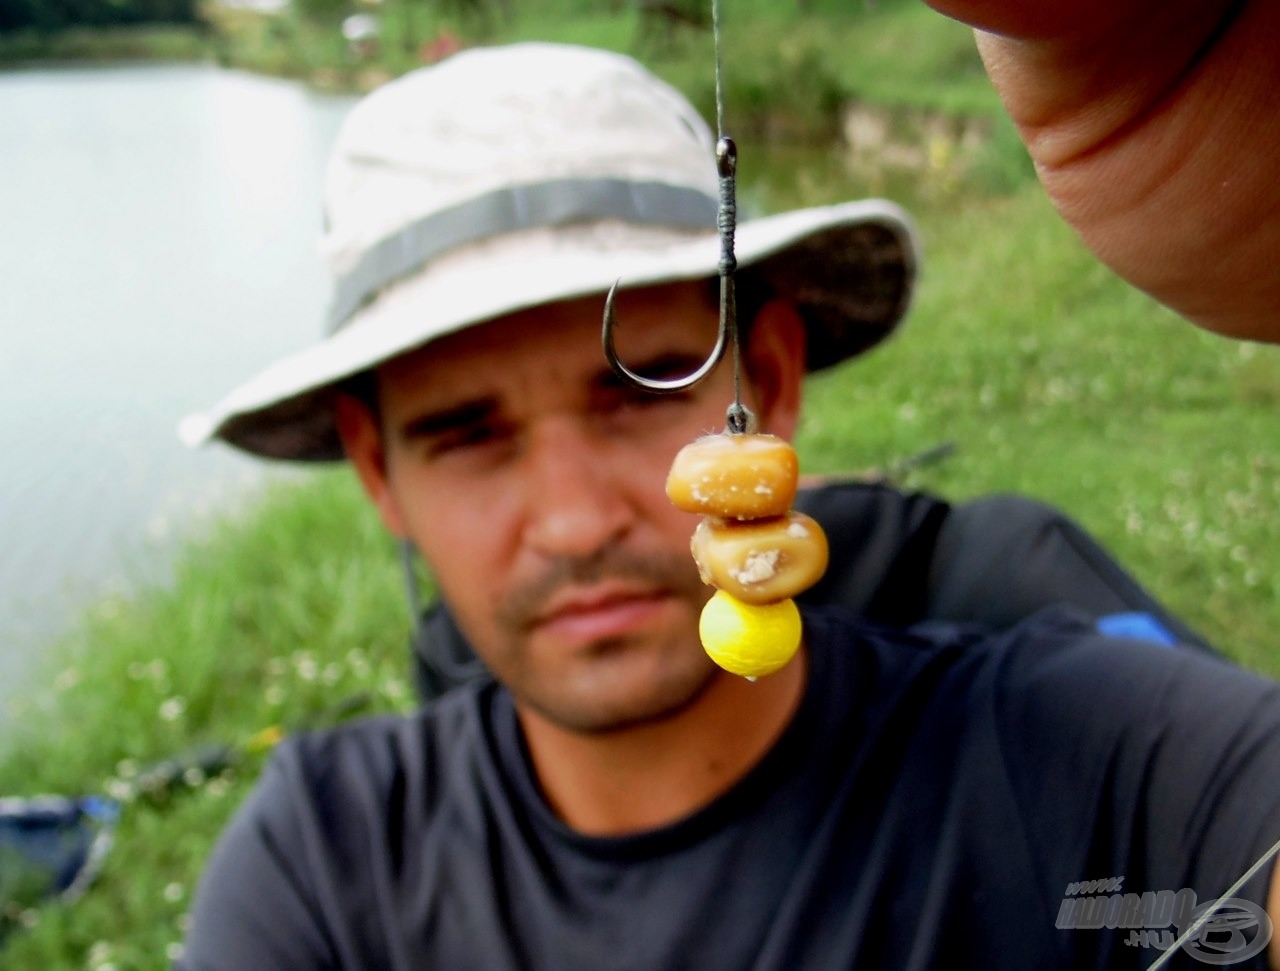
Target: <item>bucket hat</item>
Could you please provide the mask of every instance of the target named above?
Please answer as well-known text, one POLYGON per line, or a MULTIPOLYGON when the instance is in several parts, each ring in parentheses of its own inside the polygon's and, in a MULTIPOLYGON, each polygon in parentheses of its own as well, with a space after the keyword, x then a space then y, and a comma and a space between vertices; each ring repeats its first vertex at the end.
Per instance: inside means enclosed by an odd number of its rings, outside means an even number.
MULTIPOLYGON (((718 189, 712 132, 679 92, 626 56, 567 44, 527 43, 471 49, 387 83, 356 104, 342 124, 326 173, 325 226, 321 244, 334 279, 326 336, 320 342, 265 369, 208 410, 183 419, 179 435, 192 446, 215 438, 259 456, 297 460, 339 460, 343 454, 332 420, 332 395, 343 380, 438 338, 525 308, 604 292, 617 280, 630 287, 713 277, 720 257, 716 228, 718 189)), ((807 324, 809 371, 827 367, 878 344, 898 326, 910 300, 917 262, 914 232, 906 213, 884 200, 865 200, 739 220, 736 235, 737 276, 757 275, 772 292, 792 299, 807 324)))

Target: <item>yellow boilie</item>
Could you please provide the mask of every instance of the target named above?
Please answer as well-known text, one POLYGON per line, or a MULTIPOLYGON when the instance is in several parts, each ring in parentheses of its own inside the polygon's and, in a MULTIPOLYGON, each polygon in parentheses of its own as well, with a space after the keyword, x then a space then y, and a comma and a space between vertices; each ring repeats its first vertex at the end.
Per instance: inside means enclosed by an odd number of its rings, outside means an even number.
POLYGON ((722 590, 718 590, 706 604, 700 616, 699 633, 704 649, 714 662, 727 671, 752 679, 773 673, 785 665, 795 654, 801 642, 801 619, 794 600, 788 599, 765 605, 746 604, 722 590))

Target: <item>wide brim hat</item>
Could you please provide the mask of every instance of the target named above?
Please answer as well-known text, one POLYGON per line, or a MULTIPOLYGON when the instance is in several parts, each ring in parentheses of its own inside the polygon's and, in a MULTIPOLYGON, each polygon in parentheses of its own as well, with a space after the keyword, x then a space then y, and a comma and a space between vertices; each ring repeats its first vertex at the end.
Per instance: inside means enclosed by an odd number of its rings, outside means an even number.
MULTIPOLYGON (((531 43, 470 50, 387 83, 355 106, 343 124, 327 171, 323 246, 335 279, 327 336, 319 343, 267 368, 207 411, 183 419, 179 433, 190 445, 216 439, 263 457, 326 461, 343 457, 332 416, 332 395, 350 377, 448 334, 534 306, 601 293, 620 280, 623 288, 708 278, 717 275, 721 249, 716 228, 719 189, 711 131, 682 95, 624 55, 566 45, 531 43)), ((823 369, 867 350, 894 331, 908 307, 917 268, 917 248, 911 221, 900 208, 883 200, 863 200, 737 221, 737 280, 752 278, 796 305, 807 325, 807 369, 823 369)))

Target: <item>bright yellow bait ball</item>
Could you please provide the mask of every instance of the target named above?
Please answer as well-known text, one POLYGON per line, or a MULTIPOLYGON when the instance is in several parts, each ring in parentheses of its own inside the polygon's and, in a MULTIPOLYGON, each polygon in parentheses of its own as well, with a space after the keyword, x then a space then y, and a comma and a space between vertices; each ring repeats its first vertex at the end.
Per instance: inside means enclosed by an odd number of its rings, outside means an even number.
POLYGON ((706 604, 700 616, 699 633, 704 649, 715 663, 729 672, 745 677, 754 678, 772 673, 784 666, 795 654, 800 645, 802 628, 799 610, 792 599, 763 605, 749 605, 719 589, 706 604))

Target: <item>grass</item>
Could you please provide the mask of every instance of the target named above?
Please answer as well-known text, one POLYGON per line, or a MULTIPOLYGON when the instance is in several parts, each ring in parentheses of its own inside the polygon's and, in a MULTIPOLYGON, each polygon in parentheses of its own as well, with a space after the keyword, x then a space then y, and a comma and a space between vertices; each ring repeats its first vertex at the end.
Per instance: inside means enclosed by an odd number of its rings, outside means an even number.
MULTIPOLYGON (((927 257, 911 320, 886 346, 811 382, 799 444, 807 472, 876 468, 946 439, 958 445, 953 458, 910 475, 905 484, 958 499, 999 490, 1027 493, 1058 504, 1105 542, 1151 590, 1243 664, 1280 677, 1280 651, 1271 645, 1280 617, 1280 448, 1274 428, 1280 399, 1280 348, 1228 342, 1188 327, 1102 269, 1058 220, 1036 186, 1027 183, 1025 159, 995 127, 996 153, 965 159, 941 146, 916 170, 861 166, 840 152, 764 146, 765 132, 743 144, 744 200, 771 210, 884 191, 909 201, 918 214, 927 257)), ((170 586, 95 605, 72 636, 50 648, 40 690, 3 714, 8 727, 0 746, 0 794, 128 792, 142 767, 206 743, 244 743, 265 727, 324 722, 340 699, 367 698, 366 710, 401 710, 412 704, 406 646, 407 622, 394 551, 344 470, 271 486, 246 516, 213 524, 194 535, 170 586)), ((212 841, 254 779, 263 755, 249 752, 230 771, 210 778, 194 771, 172 793, 128 802, 98 883, 78 903, 26 907, 0 917, 21 925, 4 946, 3 965, 14 969, 144 971, 165 967, 182 935, 190 895, 212 841)), ((860 58, 823 57, 806 67, 910 112, 953 99, 972 108, 991 96, 964 93, 972 65, 942 32, 917 51, 913 9, 886 2, 874 20, 889 33, 842 39, 860 58), (927 98, 924 77, 958 76, 954 91, 927 98), (898 57, 917 66, 896 76, 898 57)), ((578 39, 630 43, 626 28, 583 19, 578 39)), ((786 38, 801 50, 826 49, 798 29, 786 38)), ((681 61, 661 62, 677 77, 681 61)))
MULTIPOLYGON (((327 721, 337 701, 367 698, 367 709, 392 710, 410 701, 404 624, 388 620, 405 614, 391 546, 343 473, 309 476, 305 485, 276 485, 241 522, 221 521, 197 539, 179 564, 172 586, 98 604, 50 659, 43 691, 11 705, 0 763, 0 793, 124 794, 148 765, 210 743, 243 745, 264 728, 327 721)), ((250 783, 263 756, 250 752, 229 772, 211 779, 194 772, 173 790, 127 803, 103 873, 89 894, 73 905, 18 911, 3 918, 35 926, 12 936, 4 950, 5 968, 164 968, 167 952, 181 937, 182 914, 211 840, 250 783)))
POLYGON ((1035 186, 1010 198, 922 211, 922 231, 931 251, 915 312, 902 334, 867 359, 814 382, 801 444, 812 468, 853 469, 880 466, 944 439, 956 442, 956 454, 913 481, 956 499, 994 491, 1021 491, 1060 505, 1105 541, 1142 581, 1199 630, 1247 665, 1280 677, 1280 652, 1272 645, 1280 611, 1280 446, 1275 435, 1276 397, 1280 392, 1280 348, 1234 343, 1196 330, 1132 290, 1096 263, 1053 213, 1035 186))

